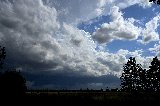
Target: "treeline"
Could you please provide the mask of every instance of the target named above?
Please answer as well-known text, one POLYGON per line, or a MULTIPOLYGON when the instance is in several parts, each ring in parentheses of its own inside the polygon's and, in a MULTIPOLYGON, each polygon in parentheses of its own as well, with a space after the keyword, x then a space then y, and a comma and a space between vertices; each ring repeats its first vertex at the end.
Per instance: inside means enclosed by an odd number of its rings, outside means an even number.
POLYGON ((44 89, 32 89, 26 91, 30 93, 34 92, 32 93, 36 93, 47 92, 45 93, 50 92, 114 92, 121 91, 117 88, 113 89, 101 89, 97 90, 93 89, 87 89, 89 88, 85 89, 73 90, 62 89, 60 90, 44 89))
POLYGON ((157 57, 154 57, 148 70, 142 68, 141 64, 137 64, 136 61, 136 59, 132 57, 130 57, 128 61, 123 67, 123 72, 121 78, 120 76, 121 82, 121 90, 123 91, 127 91, 131 92, 134 91, 138 91, 155 92, 160 92, 160 59, 159 61, 157 57))

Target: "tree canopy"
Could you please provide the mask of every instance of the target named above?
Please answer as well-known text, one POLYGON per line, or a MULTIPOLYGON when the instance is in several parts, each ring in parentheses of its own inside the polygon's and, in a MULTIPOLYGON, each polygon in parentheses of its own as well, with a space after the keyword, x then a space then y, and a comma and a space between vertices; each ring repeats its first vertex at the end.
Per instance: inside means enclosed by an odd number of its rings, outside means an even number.
POLYGON ((149 0, 149 2, 152 2, 156 4, 160 5, 160 0, 149 0))
POLYGON ((3 94, 7 95, 20 95, 24 94, 27 89, 26 86, 26 81, 22 75, 21 74, 21 73, 15 70, 11 70, 13 71, 5 71, 0 77, 0 87, 1 85, 0 90, 1 94, 5 93, 3 94))
POLYGON ((121 78, 120 76, 121 82, 122 91, 150 91, 154 92, 156 91, 160 91, 160 59, 159 61, 157 57, 154 57, 148 70, 142 68, 141 64, 137 64, 135 58, 131 57, 130 57, 128 61, 123 67, 123 72, 121 78))
MULTIPOLYGON (((14 95, 12 96, 19 95, 23 95, 27 89, 26 85, 26 81, 22 75, 21 75, 20 71, 18 71, 15 69, 9 69, 9 70, 2 72, 0 72, 0 96, 8 95, 9 96, 14 95)), ((6 52, 5 47, 1 47, 0 45, 0 66, 1 70, 3 67, 2 67, 6 56, 6 52)))
POLYGON ((0 45, 0 68, 2 68, 4 61, 4 60, 6 56, 6 52, 5 47, 1 47, 0 45))

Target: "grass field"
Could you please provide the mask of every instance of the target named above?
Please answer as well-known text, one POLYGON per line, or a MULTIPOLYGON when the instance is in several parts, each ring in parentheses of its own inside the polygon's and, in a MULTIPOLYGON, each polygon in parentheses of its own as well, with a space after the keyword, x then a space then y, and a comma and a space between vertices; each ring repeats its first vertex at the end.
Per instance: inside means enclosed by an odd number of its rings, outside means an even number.
POLYGON ((57 106, 63 105, 84 106, 94 106, 119 105, 141 105, 139 104, 148 105, 159 104, 160 102, 160 93, 135 93, 117 92, 27 92, 25 98, 25 99, 27 102, 28 103, 38 103, 48 105, 53 104, 57 106))

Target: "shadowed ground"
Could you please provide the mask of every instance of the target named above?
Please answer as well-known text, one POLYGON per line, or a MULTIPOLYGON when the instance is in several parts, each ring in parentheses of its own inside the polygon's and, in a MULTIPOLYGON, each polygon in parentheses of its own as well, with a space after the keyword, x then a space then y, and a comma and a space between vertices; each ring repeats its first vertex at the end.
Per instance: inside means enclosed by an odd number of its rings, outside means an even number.
MULTIPOLYGON (((27 105, 38 104, 46 106, 47 105, 51 106, 52 105, 59 106, 63 105, 63 106, 67 105, 65 106, 95 106, 120 105, 126 105, 124 106, 131 105, 151 105, 155 104, 160 103, 160 93, 135 93, 117 92, 40 92, 36 91, 38 92, 28 92, 22 97, 15 97, 20 100, 24 102, 26 106, 27 105)), ((18 101, 14 101, 14 103, 19 103, 18 101)))

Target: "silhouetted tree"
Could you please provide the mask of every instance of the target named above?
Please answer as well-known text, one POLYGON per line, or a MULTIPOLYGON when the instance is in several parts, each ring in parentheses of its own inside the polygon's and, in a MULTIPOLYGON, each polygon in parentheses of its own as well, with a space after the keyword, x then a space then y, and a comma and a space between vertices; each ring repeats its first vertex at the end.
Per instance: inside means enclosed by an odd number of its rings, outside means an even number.
POLYGON ((147 80, 147 85, 146 83, 147 89, 147 90, 152 91, 159 91, 160 89, 160 62, 156 56, 155 59, 154 57, 151 63, 151 66, 149 66, 149 70, 147 72, 147 76, 146 74, 147 80))
POLYGON ((122 86, 121 90, 126 91, 141 91, 145 89, 145 84, 143 83, 145 80, 145 70, 141 68, 141 65, 140 64, 136 64, 136 62, 135 58, 130 57, 127 63, 127 65, 126 63, 123 67, 123 72, 121 78, 120 76, 121 82, 121 88, 122 86))
POLYGON ((123 72, 121 78, 120 76, 121 82, 121 84, 122 90, 127 91, 132 91, 134 89, 133 86, 133 78, 132 80, 133 74, 132 76, 133 67, 135 67, 135 65, 136 65, 134 60, 136 60, 134 58, 130 57, 127 63, 127 65, 126 63, 123 67, 123 72))
MULTIPOLYGON (((8 70, 10 71, 0 72, 0 96, 4 96, 5 95, 10 96, 23 95, 25 93, 27 89, 26 85, 26 81, 23 77, 20 72, 18 72, 15 70, 8 70)), ((1 47, 0 45, 0 68, 2 68, 3 63, 6 56, 6 54, 5 47, 1 47)))
POLYGON ((0 68, 2 68, 3 63, 6 56, 6 54, 5 47, 1 47, 0 45, 0 68))
POLYGON ((9 95, 9 96, 24 95, 27 89, 26 85, 26 81, 21 74, 21 73, 14 70, 12 71, 6 71, 1 75, 0 80, 0 90, 1 94, 9 95))
POLYGON ((150 65, 149 68, 146 72, 146 69, 143 69, 140 64, 136 64, 136 62, 135 58, 130 57, 127 63, 127 64, 124 65, 123 70, 122 76, 120 77, 121 81, 121 86, 123 91, 145 91, 149 92, 147 91, 155 92, 160 91, 160 59, 159 61, 157 57, 154 57, 151 63, 151 67, 150 65))
POLYGON ((149 0, 149 2, 154 2, 156 4, 160 5, 160 0, 149 0))

